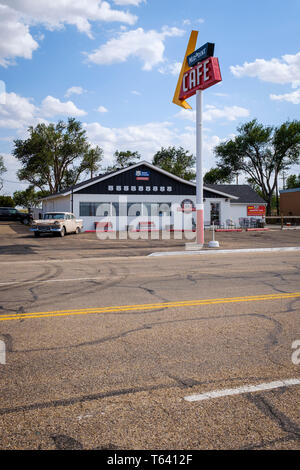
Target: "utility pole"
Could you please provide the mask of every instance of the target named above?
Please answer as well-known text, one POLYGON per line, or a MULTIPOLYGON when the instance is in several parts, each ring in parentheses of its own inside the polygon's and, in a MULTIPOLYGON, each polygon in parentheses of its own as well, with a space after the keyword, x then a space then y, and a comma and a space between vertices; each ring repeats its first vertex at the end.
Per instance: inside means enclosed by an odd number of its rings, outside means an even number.
POLYGON ((285 172, 283 169, 282 173, 282 177, 281 178, 283 182, 283 189, 285 189, 285 172))

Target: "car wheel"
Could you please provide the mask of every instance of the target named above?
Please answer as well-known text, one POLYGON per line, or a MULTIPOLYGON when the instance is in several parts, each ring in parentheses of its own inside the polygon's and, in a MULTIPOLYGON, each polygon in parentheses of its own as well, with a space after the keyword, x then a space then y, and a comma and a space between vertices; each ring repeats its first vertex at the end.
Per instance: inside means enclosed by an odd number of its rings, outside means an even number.
POLYGON ((81 230, 80 231, 80 227, 77 227, 75 233, 75 234, 79 234, 81 230))
POLYGON ((66 234, 66 230, 64 226, 60 233, 60 237, 64 237, 66 234))
POLYGON ((24 218, 26 219, 22 219, 24 220, 22 221, 24 225, 28 225, 29 223, 29 222, 28 218, 24 218))
POLYGON ((34 236, 36 237, 40 237, 40 233, 38 232, 34 232, 34 236))

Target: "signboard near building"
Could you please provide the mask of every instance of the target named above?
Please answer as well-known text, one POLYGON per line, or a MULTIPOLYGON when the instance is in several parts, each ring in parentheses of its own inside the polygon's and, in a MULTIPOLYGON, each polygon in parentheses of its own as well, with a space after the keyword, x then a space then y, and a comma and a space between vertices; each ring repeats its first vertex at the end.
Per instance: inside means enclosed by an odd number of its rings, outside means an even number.
POLYGON ((149 181, 150 177, 150 172, 148 171, 141 171, 137 170, 135 173, 137 182, 138 181, 149 181))
POLYGON ((263 205, 259 205, 255 204, 257 205, 248 205, 247 208, 247 216, 265 216, 266 212, 266 207, 263 205))

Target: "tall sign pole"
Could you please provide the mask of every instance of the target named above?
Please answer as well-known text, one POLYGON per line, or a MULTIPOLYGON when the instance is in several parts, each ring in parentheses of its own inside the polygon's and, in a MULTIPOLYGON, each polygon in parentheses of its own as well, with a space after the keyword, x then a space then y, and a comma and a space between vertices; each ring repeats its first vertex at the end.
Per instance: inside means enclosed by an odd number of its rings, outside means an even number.
POLYGON ((196 93, 196 241, 197 245, 203 246, 204 242, 204 215, 203 192, 203 176, 202 153, 202 109, 203 105, 202 104, 203 94, 202 90, 197 90, 196 93))
POLYGON ((202 140, 202 123, 203 105, 202 101, 203 95, 203 90, 221 81, 222 80, 219 65, 218 59, 213 57, 214 51, 214 43, 207 43, 195 51, 198 34, 198 31, 192 31, 190 37, 188 45, 172 102, 186 109, 191 109, 190 105, 185 100, 196 93, 196 247, 199 248, 203 246, 204 242, 204 215, 203 192, 203 177, 202 154, 203 145, 202 140))

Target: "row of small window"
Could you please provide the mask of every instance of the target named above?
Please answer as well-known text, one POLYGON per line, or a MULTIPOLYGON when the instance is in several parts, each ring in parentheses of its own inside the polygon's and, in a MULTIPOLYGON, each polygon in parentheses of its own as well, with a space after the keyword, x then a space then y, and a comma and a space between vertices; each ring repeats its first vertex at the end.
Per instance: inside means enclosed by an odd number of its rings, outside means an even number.
POLYGON ((160 216, 164 214, 170 214, 171 210, 171 203, 141 203, 137 202, 131 203, 125 203, 95 202, 80 202, 80 217, 89 216, 107 217, 114 216, 127 216, 133 217, 146 216, 160 216))
POLYGON ((149 193, 152 189, 153 192, 163 192, 167 191, 168 192, 172 192, 172 187, 170 186, 164 187, 166 186, 159 186, 161 187, 155 186, 122 186, 115 186, 109 185, 108 187, 108 191, 122 191, 122 190, 126 192, 130 190, 130 191, 134 192, 138 191, 139 192, 143 192, 144 190, 149 193))

